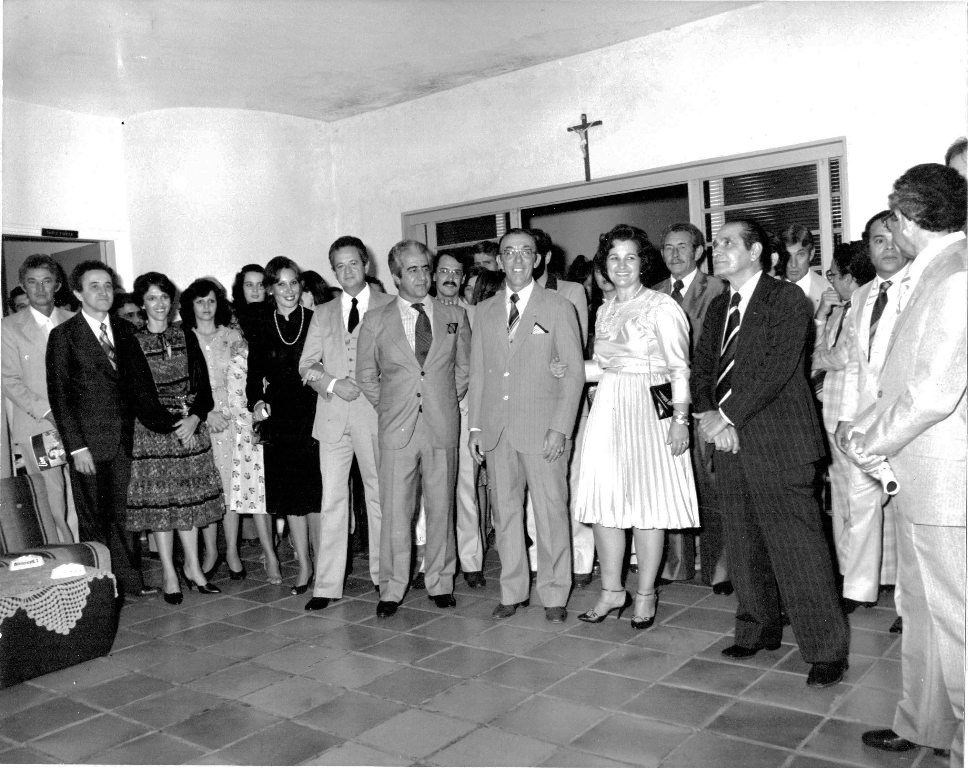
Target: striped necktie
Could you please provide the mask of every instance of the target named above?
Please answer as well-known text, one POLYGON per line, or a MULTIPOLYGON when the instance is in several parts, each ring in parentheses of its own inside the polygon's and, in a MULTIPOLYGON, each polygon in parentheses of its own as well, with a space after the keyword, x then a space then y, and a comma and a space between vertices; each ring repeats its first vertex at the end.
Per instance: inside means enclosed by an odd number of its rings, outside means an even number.
POLYGON ((419 313, 415 325, 414 348, 415 356, 422 367, 430 350, 433 336, 430 322, 422 303, 413 303, 411 307, 419 313))
POLYGON ((509 340, 513 340, 520 317, 519 312, 516 305, 519 300, 519 296, 516 292, 510 295, 511 306, 509 311, 508 324, 508 332, 509 340))
POLYGON ((734 363, 735 351, 740 323, 740 316, 739 305, 741 297, 738 292, 732 295, 724 336, 719 368, 720 373, 716 387, 716 400, 719 407, 731 396, 731 375, 734 363))
POLYGON ((110 342, 107 332, 107 327, 105 323, 101 323, 99 341, 107 356, 112 367, 117 371, 117 358, 115 346, 110 342))
POLYGON ((849 299, 844 305, 832 347, 835 347, 841 335, 845 321, 846 316, 851 306, 851 302, 849 299))
POLYGON ((683 299, 682 289, 684 286, 683 280, 676 280, 673 285, 673 291, 671 297, 681 306, 683 299))
POLYGON ((886 306, 888 299, 887 293, 893 281, 884 281, 879 288, 879 291, 872 310, 869 331, 869 350, 868 355, 869 359, 875 336, 876 328, 886 306))

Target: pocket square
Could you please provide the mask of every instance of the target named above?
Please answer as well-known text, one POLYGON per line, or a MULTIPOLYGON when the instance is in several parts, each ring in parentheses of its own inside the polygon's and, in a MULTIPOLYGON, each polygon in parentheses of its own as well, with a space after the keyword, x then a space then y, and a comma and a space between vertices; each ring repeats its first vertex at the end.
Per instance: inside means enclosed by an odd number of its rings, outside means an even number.
POLYGON ((536 322, 532 329, 532 335, 545 334, 549 332, 536 322))
POLYGON ((447 334, 456 334, 458 327, 458 323, 447 323, 447 334))

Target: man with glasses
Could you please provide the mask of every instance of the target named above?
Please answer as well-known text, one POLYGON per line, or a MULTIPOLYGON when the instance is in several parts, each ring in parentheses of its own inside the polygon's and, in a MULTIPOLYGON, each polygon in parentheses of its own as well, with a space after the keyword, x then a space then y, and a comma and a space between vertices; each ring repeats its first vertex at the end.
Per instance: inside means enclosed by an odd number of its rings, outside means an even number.
POLYGON ((524 487, 530 488, 535 508, 536 537, 539 554, 536 587, 548 621, 561 623, 567 618, 566 604, 572 584, 567 475, 569 444, 584 383, 583 347, 574 306, 564 298, 535 284, 533 272, 541 257, 530 232, 513 228, 500 240, 501 258, 506 276, 505 289, 477 306, 472 344, 469 398, 470 452, 479 463, 486 457, 489 472, 493 472, 497 496, 494 519, 501 562, 501 602, 491 615, 502 620, 529 603, 529 573, 524 534, 524 487), (550 366, 556 358, 567 367, 561 379, 555 377, 550 366))
MULTIPOLYGON (((723 281, 698 269, 697 264, 704 254, 705 239, 701 231, 691 223, 679 222, 667 227, 662 239, 662 258, 671 276, 654 286, 654 290, 669 295, 680 304, 690 321, 690 351, 695 352, 709 305, 726 288, 723 281)), ((730 595, 733 589, 728 576, 723 525, 712 474, 713 446, 700 439, 692 439, 690 447, 702 523, 701 548, 702 581, 712 586, 716 594, 730 595)), ((695 575, 696 534, 691 531, 668 531, 666 561, 661 577, 669 581, 691 580, 695 575)))
MULTIPOLYGON (((896 248, 912 259, 901 282, 897 305, 899 311, 875 380, 877 395, 870 407, 858 416, 848 444, 848 455, 865 470, 888 459, 899 483, 896 504, 899 588, 894 596, 904 624, 901 653, 902 693, 891 729, 869 731, 862 736, 865 745, 888 751, 909 751, 922 744, 943 752, 950 748, 950 766, 964 766, 966 529, 966 386, 968 339, 964 296, 968 295, 968 257, 964 229, 966 222, 966 182, 956 170, 937 164, 915 165, 894 182, 887 225, 896 248)), ((878 323, 874 344, 883 331, 878 323)))

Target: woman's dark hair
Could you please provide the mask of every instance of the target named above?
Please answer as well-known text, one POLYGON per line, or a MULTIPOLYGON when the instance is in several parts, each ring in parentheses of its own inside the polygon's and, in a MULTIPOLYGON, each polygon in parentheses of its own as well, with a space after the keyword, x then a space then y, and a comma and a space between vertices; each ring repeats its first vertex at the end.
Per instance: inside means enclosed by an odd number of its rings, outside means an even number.
POLYGON ((277 256, 269 261, 264 270, 264 286, 267 290, 278 281, 281 272, 285 269, 292 269, 302 283, 302 274, 298 265, 292 260, 284 256, 277 256))
POLYGON ((472 296, 472 303, 475 305, 497 294, 501 289, 504 283, 504 273, 502 272, 485 270, 479 274, 477 281, 475 284, 472 296))
POLYGON ((180 311, 182 326, 186 329, 194 328, 197 324, 193 306, 195 299, 207 297, 210 293, 214 294, 216 301, 216 310, 214 320, 216 326, 227 326, 231 322, 232 316, 224 288, 215 281, 209 278, 200 278, 191 283, 180 296, 180 311))
POLYGON ((651 265, 658 256, 658 251, 651 242, 645 231, 632 225, 620 224, 600 236, 598 249, 594 258, 594 264, 603 276, 608 279, 606 263, 609 252, 615 243, 628 241, 635 242, 638 247, 638 254, 640 261, 640 280, 643 286, 649 285, 649 274, 651 265))
POLYGON ((565 273, 564 280, 584 284, 587 279, 593 274, 595 267, 594 262, 589 260, 583 255, 579 254, 572 262, 565 273))
POLYGON ((315 304, 320 305, 324 304, 332 298, 332 289, 322 276, 316 271, 309 270, 302 273, 302 281, 305 289, 311 293, 315 304))
POLYGON ((172 312, 174 312, 178 296, 178 292, 174 283, 163 273, 151 271, 141 275, 135 279, 132 295, 134 302, 140 307, 144 308, 144 296, 152 286, 156 287, 162 292, 168 295, 172 303, 172 312))
POLYGON ((789 260, 789 254, 781 238, 776 235, 771 235, 769 239, 770 261, 770 266, 766 268, 767 273, 772 269, 774 277, 786 279, 786 270, 789 260), (777 260, 776 265, 772 264, 772 254, 777 254, 777 260))
POLYGON ((244 294, 244 287, 245 275, 252 272, 260 274, 264 276, 264 268, 260 265, 252 263, 244 266, 236 275, 231 289, 232 295, 232 301, 235 307, 244 307, 247 303, 244 294))

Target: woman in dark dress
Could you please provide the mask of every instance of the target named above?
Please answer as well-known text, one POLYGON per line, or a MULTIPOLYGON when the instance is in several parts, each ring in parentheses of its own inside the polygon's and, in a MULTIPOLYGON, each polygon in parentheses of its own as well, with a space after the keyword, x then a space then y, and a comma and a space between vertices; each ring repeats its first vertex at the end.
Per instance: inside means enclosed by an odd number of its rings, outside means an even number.
POLYGON ((214 404, 204 357, 194 334, 186 334, 181 327, 170 323, 171 310, 176 290, 171 280, 161 273, 150 272, 136 278, 133 295, 147 316, 147 325, 136 336, 148 362, 159 403, 179 419, 174 432, 164 434, 152 431, 139 421, 135 422, 132 455, 132 471, 127 500, 126 528, 130 531, 150 531, 154 533, 164 574, 164 599, 171 604, 181 604, 182 596, 173 560, 173 531, 177 530, 184 554, 183 574, 189 586, 206 593, 218 593, 219 589, 208 584, 198 557, 198 529, 220 519, 224 513, 221 483, 214 463, 206 419, 214 404))
POLYGON ((286 515, 299 564, 299 574, 292 595, 306 592, 312 576, 309 542, 318 540, 322 493, 318 445, 312 435, 317 393, 303 384, 298 367, 313 312, 301 305, 302 286, 299 267, 290 259, 280 256, 272 259, 265 268, 265 283, 273 311, 264 313, 252 330, 247 384, 247 399, 264 444, 267 510, 272 515, 286 515))

